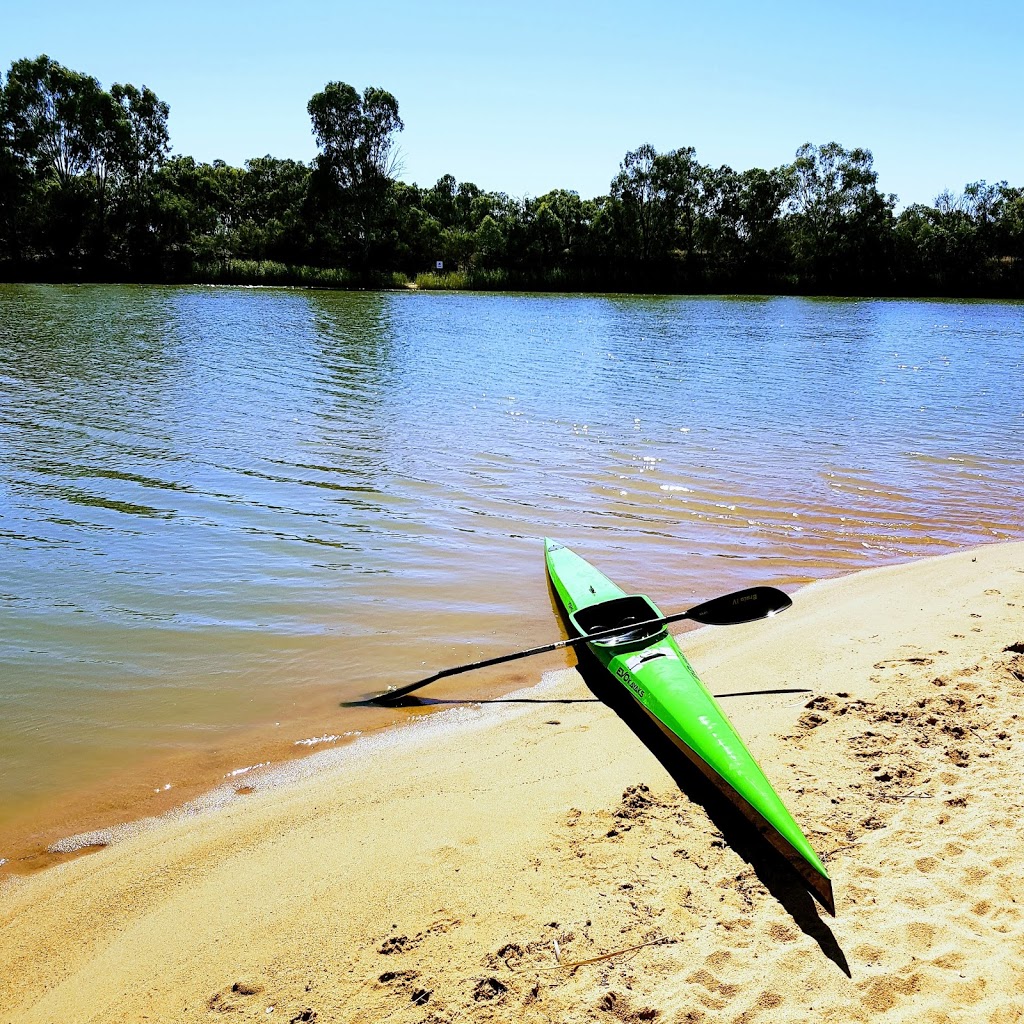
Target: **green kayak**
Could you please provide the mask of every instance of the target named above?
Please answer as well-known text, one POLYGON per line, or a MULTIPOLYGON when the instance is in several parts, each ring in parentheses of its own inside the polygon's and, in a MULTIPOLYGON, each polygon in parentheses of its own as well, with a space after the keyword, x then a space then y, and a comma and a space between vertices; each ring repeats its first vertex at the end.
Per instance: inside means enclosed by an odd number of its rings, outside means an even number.
POLYGON ((576 636, 623 626, 622 633, 587 645, 599 661, 626 688, 671 740, 796 869, 812 892, 830 914, 835 914, 831 881, 818 856, 717 703, 690 666, 675 640, 660 626, 635 628, 635 624, 663 616, 660 611, 645 595, 629 595, 581 557, 559 543, 545 539, 547 572, 576 636))

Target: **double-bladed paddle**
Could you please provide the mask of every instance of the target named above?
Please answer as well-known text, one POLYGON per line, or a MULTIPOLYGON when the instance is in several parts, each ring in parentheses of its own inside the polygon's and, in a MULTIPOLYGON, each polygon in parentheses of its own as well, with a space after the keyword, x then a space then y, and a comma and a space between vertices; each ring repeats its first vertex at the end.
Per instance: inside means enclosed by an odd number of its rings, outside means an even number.
POLYGON ((341 704, 346 707, 369 705, 388 706, 410 693, 443 678, 528 657, 610 638, 623 633, 625 629, 632 631, 688 619, 708 625, 731 625, 757 620, 776 614, 791 606, 792 601, 784 592, 772 587, 760 586, 742 590, 713 599, 680 613, 644 621, 625 624, 541 646, 442 670, 428 677, 381 694, 341 704))

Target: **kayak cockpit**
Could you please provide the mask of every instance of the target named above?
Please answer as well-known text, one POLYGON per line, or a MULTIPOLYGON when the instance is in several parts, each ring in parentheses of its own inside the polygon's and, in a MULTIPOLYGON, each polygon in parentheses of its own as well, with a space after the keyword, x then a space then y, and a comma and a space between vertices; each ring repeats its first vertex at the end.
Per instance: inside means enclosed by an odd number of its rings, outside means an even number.
POLYGON ((594 642, 603 647, 620 647, 641 644, 646 645, 664 637, 667 633, 663 624, 641 625, 653 619, 660 619, 663 613, 644 595, 628 595, 578 609, 569 617, 580 633, 585 635, 621 628, 622 632, 594 642))

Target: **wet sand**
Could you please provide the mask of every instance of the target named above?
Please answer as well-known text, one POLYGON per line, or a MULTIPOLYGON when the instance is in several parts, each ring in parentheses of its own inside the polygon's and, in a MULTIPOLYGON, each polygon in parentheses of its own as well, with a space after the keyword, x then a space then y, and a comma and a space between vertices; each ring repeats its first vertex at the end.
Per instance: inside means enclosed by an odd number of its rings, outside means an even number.
POLYGON ((0 891, 0 1021, 208 1021, 229 1010, 242 1019, 301 1021, 607 1020, 738 1021, 1007 1021, 1024 1013, 1024 831, 1017 750, 1024 739, 1024 543, 991 546, 814 584, 797 592, 793 609, 775 620, 686 635, 684 648, 827 863, 836 887, 837 918, 822 915, 795 877, 624 703, 621 716, 594 695, 601 681, 566 669, 507 699, 449 711, 295 764, 282 776, 251 773, 248 796, 229 784, 175 818, 130 828, 100 851, 30 876, 8 878, 0 891))

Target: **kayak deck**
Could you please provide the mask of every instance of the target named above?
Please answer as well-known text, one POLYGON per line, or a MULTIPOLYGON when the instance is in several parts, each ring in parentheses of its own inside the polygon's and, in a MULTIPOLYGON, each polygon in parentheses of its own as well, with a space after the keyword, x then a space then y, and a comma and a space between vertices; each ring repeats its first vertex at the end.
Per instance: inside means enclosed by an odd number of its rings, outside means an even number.
POLYGON ((831 881, 822 862, 717 703, 691 667, 676 642, 663 627, 629 628, 633 624, 663 615, 644 595, 629 595, 579 555, 554 540, 544 540, 547 571, 559 601, 568 614, 570 627, 579 636, 622 625, 623 633, 587 645, 600 663, 625 687, 661 729, 694 764, 726 796, 797 871, 824 908, 835 915, 831 881))

